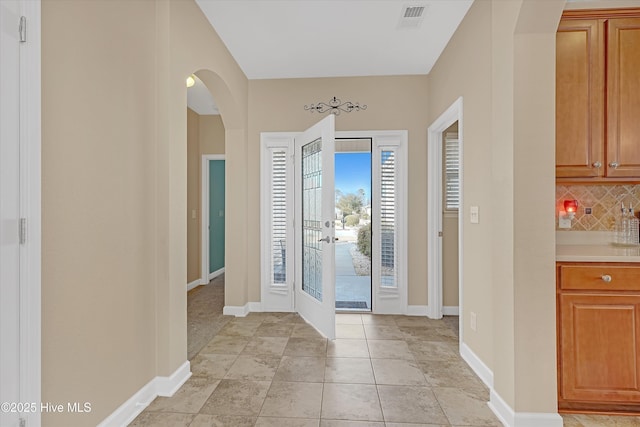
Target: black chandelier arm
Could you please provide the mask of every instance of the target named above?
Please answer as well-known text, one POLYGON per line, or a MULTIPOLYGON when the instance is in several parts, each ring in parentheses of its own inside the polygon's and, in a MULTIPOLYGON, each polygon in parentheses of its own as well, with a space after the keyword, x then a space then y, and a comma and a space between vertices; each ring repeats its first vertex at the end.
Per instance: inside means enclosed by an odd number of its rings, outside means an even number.
POLYGON ((317 104, 305 105, 304 110, 308 111, 321 113, 330 112, 331 114, 338 115, 342 112, 351 113, 349 112, 354 111, 367 110, 367 105, 360 105, 358 102, 354 103, 350 101, 343 102, 335 96, 327 102, 318 102, 317 104))

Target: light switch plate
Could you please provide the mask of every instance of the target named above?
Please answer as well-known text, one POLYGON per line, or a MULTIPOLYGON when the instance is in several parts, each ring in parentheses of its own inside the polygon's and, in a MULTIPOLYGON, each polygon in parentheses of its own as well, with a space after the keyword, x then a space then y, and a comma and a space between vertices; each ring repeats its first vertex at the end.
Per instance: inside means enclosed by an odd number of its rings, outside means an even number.
POLYGON ((474 224, 478 224, 479 222, 479 207, 477 206, 471 206, 470 209, 470 222, 474 224))

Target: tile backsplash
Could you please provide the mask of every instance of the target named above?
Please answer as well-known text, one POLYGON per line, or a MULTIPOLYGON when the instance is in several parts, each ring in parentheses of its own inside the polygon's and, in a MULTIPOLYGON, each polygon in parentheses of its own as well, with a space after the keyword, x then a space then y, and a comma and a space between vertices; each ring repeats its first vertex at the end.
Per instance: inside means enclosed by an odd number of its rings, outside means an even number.
POLYGON ((628 207, 630 202, 636 213, 640 208, 640 185, 556 185, 556 229, 560 231, 610 231, 614 229, 615 220, 620 211, 620 203, 623 202, 628 207), (578 201, 578 210, 573 221, 571 229, 558 229, 558 213, 564 210, 563 201, 568 199, 574 199, 578 201), (588 207, 592 208, 592 215, 586 215, 584 210, 588 207))

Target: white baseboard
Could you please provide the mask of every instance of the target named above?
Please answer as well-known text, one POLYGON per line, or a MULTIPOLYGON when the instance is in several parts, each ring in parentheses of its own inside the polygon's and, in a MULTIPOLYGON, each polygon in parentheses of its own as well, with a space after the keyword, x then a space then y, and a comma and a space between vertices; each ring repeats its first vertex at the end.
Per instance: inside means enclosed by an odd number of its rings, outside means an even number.
POLYGON ((443 310, 442 311, 443 315, 448 316, 459 316, 459 307, 457 306, 443 306, 443 310))
POLYGON ((110 415, 101 422, 97 427, 121 427, 126 426, 130 423, 158 396, 170 397, 187 381, 191 374, 189 361, 185 361, 171 376, 167 377, 158 376, 150 381, 110 415))
POLYGON ((490 401, 488 405, 490 408, 503 424, 508 427, 563 427, 563 422, 562 417, 556 413, 534 413, 520 412, 516 413, 501 397, 494 389, 490 389, 490 401))
POLYGON ((408 305, 406 315, 411 316, 427 316, 428 312, 428 306, 426 305, 408 305))
POLYGON ((460 355, 471 368, 478 376, 489 389, 493 390, 493 371, 464 343, 460 343, 460 355))
POLYGON ((243 306, 229 306, 225 305, 223 308, 223 315, 231 315, 237 317, 245 317, 249 312, 249 306, 250 305, 246 304, 243 306))
POLYGON ((261 302, 250 302, 242 306, 224 306, 223 311, 223 315, 232 315, 236 317, 244 317, 250 312, 262 312, 263 310, 261 302))
POLYGON ((159 376, 155 378, 156 382, 156 388, 158 396, 170 397, 191 377, 190 362, 186 361, 169 377, 165 377, 159 376))
POLYGON ((217 270, 209 274, 209 281, 223 274, 224 274, 225 270, 224 266, 223 268, 217 270))
POLYGON ((198 279, 196 280, 191 282, 187 284, 187 291, 189 291, 202 284, 200 279, 198 279))
POLYGON ((488 367, 465 343, 461 343, 460 348, 461 356, 490 390, 490 399, 488 406, 506 427, 563 427, 563 422, 561 416, 556 413, 538 413, 520 412, 516 413, 501 397, 493 388, 493 372, 488 367))

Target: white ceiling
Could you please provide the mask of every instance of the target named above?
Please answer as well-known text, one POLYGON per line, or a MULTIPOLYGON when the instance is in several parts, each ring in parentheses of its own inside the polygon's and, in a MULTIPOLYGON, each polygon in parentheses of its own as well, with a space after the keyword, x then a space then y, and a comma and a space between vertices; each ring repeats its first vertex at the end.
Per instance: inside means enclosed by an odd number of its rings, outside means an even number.
MULTIPOLYGON (((428 74, 474 0, 418 0, 414 1, 396 0, 195 0, 198 4, 241 68, 249 79, 296 78, 428 74), (406 7, 425 7, 421 18, 402 19, 406 7)), ((196 79, 196 84, 188 90, 188 106, 200 115, 220 114, 211 95, 200 79, 196 79)))
POLYGON ((418 0, 414 1, 396 0, 195 0, 202 10, 248 78, 253 79, 360 76, 428 74, 474 0, 418 0), (406 6, 425 6, 423 18, 417 27, 408 27, 400 21, 406 6))

